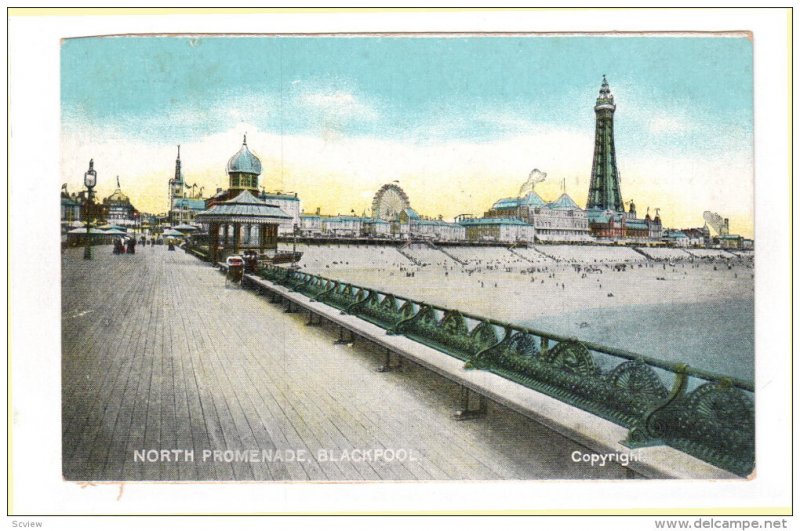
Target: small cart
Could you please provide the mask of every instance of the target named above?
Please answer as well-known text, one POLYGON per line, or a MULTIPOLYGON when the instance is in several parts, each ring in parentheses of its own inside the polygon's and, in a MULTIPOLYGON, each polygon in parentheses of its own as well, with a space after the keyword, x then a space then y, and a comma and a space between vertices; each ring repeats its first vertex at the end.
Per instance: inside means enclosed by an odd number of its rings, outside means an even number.
POLYGON ((227 270, 226 275, 226 282, 225 284, 226 288, 230 285, 239 285, 240 288, 244 270, 244 259, 240 256, 231 256, 226 259, 227 270))

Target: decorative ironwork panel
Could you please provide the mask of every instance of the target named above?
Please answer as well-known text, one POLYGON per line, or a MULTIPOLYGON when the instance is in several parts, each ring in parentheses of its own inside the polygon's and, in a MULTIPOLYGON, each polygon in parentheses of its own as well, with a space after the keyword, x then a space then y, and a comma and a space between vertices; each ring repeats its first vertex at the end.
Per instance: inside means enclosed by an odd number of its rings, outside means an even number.
POLYGON ((742 475, 746 475, 753 471, 755 463, 755 414, 753 401, 748 395, 726 382, 707 382, 666 408, 655 413, 648 424, 648 429, 668 444, 708 462, 742 475))

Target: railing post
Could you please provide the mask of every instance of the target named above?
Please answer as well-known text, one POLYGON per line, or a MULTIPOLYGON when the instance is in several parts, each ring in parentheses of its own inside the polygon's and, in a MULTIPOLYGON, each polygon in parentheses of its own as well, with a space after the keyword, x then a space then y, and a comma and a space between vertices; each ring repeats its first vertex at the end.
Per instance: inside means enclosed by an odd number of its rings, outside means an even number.
POLYGON ((460 421, 465 420, 469 420, 481 417, 486 415, 487 409, 486 400, 484 396, 478 394, 478 401, 479 401, 477 409, 470 409, 470 395, 471 391, 468 387, 461 385, 459 391, 460 409, 453 414, 453 418, 460 421))

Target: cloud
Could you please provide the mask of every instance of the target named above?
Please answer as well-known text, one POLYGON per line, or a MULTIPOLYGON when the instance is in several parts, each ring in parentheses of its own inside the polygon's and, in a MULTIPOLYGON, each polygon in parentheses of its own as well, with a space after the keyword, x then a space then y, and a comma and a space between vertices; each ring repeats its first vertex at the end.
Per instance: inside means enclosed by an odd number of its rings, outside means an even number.
POLYGON ((374 107, 350 91, 342 90, 327 91, 302 93, 297 98, 298 105, 308 111, 317 112, 328 118, 365 121, 373 121, 379 119, 380 115, 374 107))

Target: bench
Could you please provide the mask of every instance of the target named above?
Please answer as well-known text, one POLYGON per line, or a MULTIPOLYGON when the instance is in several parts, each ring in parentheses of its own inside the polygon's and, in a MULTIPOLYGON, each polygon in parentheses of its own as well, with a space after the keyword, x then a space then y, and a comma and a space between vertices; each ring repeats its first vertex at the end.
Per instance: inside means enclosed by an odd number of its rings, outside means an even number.
POLYGON ((636 455, 638 460, 629 460, 627 468, 649 478, 705 479, 741 479, 740 477, 668 446, 655 446, 632 450, 619 443, 627 437, 627 429, 597 416, 487 371, 465 369, 463 361, 401 335, 388 335, 384 329, 355 316, 345 314, 338 309, 251 274, 245 276, 247 284, 269 293, 286 303, 289 311, 299 308, 309 313, 309 325, 315 316, 338 326, 340 331, 339 343, 343 341, 342 330, 350 332, 350 343, 359 337, 386 349, 387 361, 383 368, 389 370, 389 352, 432 371, 474 393, 511 409, 537 422, 599 454, 636 455))

